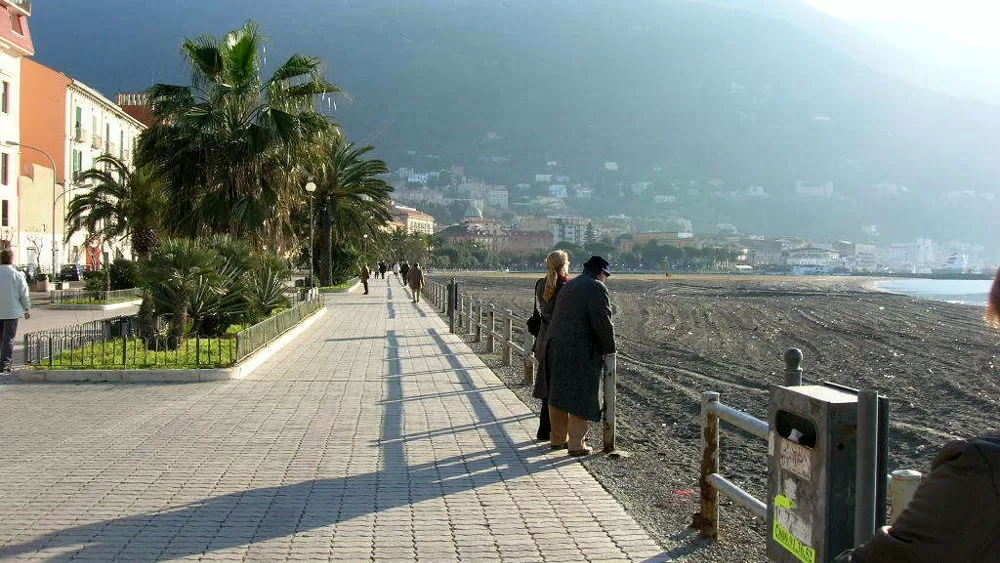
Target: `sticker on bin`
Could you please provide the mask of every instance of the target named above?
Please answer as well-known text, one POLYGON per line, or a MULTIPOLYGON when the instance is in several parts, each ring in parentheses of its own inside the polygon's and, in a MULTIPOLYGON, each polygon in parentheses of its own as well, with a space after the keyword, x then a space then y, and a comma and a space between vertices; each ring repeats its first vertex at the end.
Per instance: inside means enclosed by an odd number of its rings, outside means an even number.
POLYGON ((811 479, 812 470, 811 459, 811 450, 805 447, 788 440, 782 438, 780 453, 780 466, 782 470, 788 471, 797 476, 808 481, 811 479))

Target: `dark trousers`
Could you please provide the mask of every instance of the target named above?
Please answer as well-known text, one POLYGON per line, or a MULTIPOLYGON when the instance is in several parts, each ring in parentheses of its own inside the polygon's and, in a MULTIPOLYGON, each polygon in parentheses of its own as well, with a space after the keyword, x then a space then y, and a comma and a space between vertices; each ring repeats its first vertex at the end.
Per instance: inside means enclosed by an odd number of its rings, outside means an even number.
POLYGON ((368 284, 368 280, 362 280, 363 287, 364 289, 364 293, 362 294, 368 294, 369 292, 368 284))
POLYGON ((7 369, 11 367, 13 350, 13 343, 16 333, 19 319, 4 319, 0 320, 0 369, 7 369))
POLYGON ((539 417, 539 426, 536 437, 539 440, 550 440, 551 424, 547 399, 542 399, 541 409, 539 417))

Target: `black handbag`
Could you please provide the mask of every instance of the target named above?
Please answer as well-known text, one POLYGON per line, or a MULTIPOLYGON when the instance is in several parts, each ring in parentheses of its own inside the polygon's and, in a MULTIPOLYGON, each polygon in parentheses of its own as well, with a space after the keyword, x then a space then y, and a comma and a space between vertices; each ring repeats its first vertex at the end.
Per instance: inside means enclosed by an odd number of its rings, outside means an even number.
POLYGON ((535 308, 532 316, 528 318, 526 322, 526 326, 528 331, 532 336, 537 337, 540 331, 542 320, 537 308, 535 308))

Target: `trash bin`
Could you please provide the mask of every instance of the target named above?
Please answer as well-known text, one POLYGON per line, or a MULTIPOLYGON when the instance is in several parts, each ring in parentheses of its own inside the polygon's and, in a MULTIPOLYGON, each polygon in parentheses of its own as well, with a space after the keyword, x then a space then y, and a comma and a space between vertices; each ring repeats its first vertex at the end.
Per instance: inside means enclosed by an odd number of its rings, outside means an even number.
POLYGON ((841 551, 853 547, 855 505, 857 415, 858 395, 822 385, 788 387, 774 386, 770 387, 769 481, 767 554, 771 561, 793 563, 812 563, 832 561, 841 551))
POLYGON ((119 318, 117 319, 107 319, 103 321, 104 327, 105 338, 109 339, 124 338, 128 336, 129 332, 129 324, 127 320, 119 318))

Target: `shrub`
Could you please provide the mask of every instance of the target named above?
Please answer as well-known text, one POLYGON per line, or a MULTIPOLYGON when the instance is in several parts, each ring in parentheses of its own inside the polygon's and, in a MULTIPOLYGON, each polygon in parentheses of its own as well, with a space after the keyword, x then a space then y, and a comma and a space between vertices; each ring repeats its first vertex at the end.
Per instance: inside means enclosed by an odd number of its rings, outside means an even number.
POLYGON ((136 262, 129 260, 120 258, 111 263, 109 269, 111 286, 111 290, 120 290, 138 287, 140 283, 140 275, 139 266, 136 262))
POLYGON ((84 283, 84 289, 88 291, 103 291, 106 289, 105 282, 105 272, 102 270, 88 270, 83 273, 84 283))

